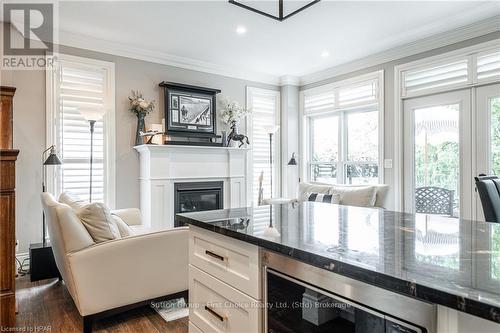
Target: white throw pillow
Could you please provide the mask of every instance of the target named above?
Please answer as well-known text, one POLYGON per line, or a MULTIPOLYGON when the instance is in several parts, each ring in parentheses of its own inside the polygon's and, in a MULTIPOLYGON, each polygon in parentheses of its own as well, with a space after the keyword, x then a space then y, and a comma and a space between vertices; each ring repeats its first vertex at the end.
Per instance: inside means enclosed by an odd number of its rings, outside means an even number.
POLYGON ((112 213, 112 217, 114 220, 120 233, 121 237, 126 237, 130 236, 135 235, 135 232, 131 229, 129 225, 125 223, 121 217, 117 215, 112 213))
POLYGON ((112 216, 110 210, 102 203, 90 203, 74 211, 95 242, 98 243, 114 239, 121 238, 119 230, 115 220, 112 216))
POLYGON ((89 202, 83 200, 75 194, 74 194, 70 192, 63 192, 59 197, 59 202, 67 205, 71 207, 75 211, 87 205, 88 203, 89 202))
POLYGON ((329 193, 334 194, 340 194, 340 204, 344 205, 348 205, 364 207, 374 207, 376 200, 376 194, 377 190, 375 186, 358 187, 338 186, 332 185, 331 189, 329 193))
POLYGON ((301 202, 309 200, 308 199, 308 193, 329 194, 332 186, 330 185, 316 184, 314 183, 302 182, 300 183, 299 184, 299 196, 298 200, 301 202))
POLYGON ((339 204, 340 202, 340 195, 338 194, 329 194, 311 193, 307 193, 307 201, 314 202, 318 202, 335 204, 339 204))

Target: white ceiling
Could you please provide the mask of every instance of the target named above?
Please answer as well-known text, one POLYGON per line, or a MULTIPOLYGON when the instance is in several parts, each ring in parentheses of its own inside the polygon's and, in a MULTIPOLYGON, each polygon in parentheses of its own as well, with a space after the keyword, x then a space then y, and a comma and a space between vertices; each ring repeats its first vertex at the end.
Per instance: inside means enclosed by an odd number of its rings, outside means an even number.
POLYGON ((158 59, 167 58, 198 68, 213 67, 261 73, 277 77, 288 75, 299 76, 316 72, 439 33, 470 24, 500 14, 500 2, 454 1, 435 2, 431 1, 420 2, 396 1, 391 2, 369 1, 340 2, 324 0, 282 23, 235 6, 223 0, 215 1, 129 1, 125 2, 103 1, 72 1, 60 3, 59 16, 60 44, 98 49, 118 49, 127 50, 128 54, 148 54, 158 59), (235 29, 240 25, 246 26, 247 33, 239 36, 235 29), (330 55, 325 58, 320 55, 326 50, 330 55), (95 48, 88 44, 95 42, 95 48))

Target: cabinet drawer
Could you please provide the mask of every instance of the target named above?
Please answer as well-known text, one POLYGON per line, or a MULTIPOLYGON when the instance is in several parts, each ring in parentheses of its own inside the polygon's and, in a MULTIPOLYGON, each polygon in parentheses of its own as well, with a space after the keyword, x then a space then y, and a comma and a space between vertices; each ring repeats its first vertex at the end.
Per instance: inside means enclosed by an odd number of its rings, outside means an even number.
POLYGON ((261 299, 261 294, 259 260, 259 251, 257 246, 240 241, 231 238, 198 228, 190 226, 190 238, 189 247, 191 264, 252 297, 259 300, 261 299))
POLYGON ((191 322, 189 322, 189 328, 188 332, 191 333, 203 333, 198 327, 191 322))
POLYGON ((230 333, 228 332, 241 333, 247 332, 252 333, 261 332, 261 306, 260 302, 240 292, 234 288, 226 284, 189 264, 189 295, 190 311, 189 320, 198 328, 203 332, 230 333))

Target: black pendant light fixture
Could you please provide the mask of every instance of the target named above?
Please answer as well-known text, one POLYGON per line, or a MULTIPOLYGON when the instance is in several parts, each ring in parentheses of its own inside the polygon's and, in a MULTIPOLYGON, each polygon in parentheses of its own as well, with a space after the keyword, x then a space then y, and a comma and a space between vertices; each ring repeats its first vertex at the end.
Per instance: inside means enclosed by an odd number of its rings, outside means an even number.
POLYGON ((321 1, 319 0, 315 0, 307 2, 306 4, 298 8, 294 8, 290 11, 286 13, 285 3, 295 3, 298 1, 287 0, 289 1, 281 0, 273 0, 268 2, 275 2, 277 7, 277 15, 273 15, 273 14, 252 6, 253 4, 254 6, 259 2, 253 1, 248 1, 238 0, 240 1, 233 0, 229 0, 229 4, 230 3, 243 8, 265 16, 279 21, 283 21, 313 5, 321 1))

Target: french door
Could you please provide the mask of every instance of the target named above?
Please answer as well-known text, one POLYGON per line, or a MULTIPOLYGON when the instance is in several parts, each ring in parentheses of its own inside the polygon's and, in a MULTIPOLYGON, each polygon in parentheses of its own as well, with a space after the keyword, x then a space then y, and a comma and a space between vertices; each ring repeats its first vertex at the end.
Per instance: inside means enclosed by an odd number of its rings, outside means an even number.
POLYGON ((472 162, 471 89, 455 91, 404 100, 404 154, 404 203, 405 211, 410 212, 432 214, 455 217, 472 218, 473 177, 472 172, 472 162))
POLYGON ((481 173, 500 175, 500 84, 493 84, 484 86, 404 100, 404 211, 484 220, 480 200, 475 190, 474 177, 481 173))
MULTIPOLYGON (((475 89, 476 110, 475 133, 474 137, 475 141, 474 145, 476 158, 473 161, 474 174, 477 175, 482 173, 489 175, 494 174, 500 177, 500 84, 487 85, 475 89)), ((481 208, 481 204, 477 192, 474 195, 474 218, 480 220, 484 220, 484 216, 481 208)))

